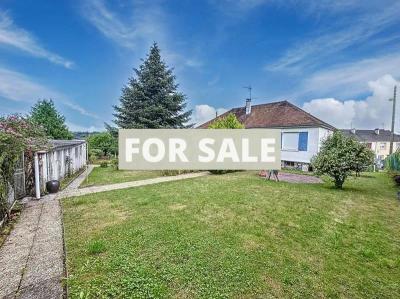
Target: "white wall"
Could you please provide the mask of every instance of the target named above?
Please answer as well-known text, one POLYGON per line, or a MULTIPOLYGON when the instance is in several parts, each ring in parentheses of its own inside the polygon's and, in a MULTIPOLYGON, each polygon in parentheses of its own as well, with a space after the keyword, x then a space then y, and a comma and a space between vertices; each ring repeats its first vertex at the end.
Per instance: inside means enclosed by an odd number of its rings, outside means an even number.
POLYGON ((66 176, 68 171, 68 167, 66 163, 66 157, 70 155, 72 161, 71 168, 71 172, 74 173, 85 166, 87 161, 86 160, 86 143, 74 146, 68 148, 58 149, 52 150, 48 152, 39 154, 41 173, 41 187, 43 191, 45 188, 45 183, 50 180, 61 180, 66 176), (78 156, 75 156, 75 148, 79 149, 78 150, 78 156))
POLYGON ((295 162, 310 163, 312 157, 317 154, 321 146, 322 141, 328 136, 334 132, 323 128, 291 128, 289 129, 281 129, 281 133, 288 132, 294 132, 298 133, 303 132, 308 132, 308 138, 307 151, 289 150, 291 151, 281 149, 281 160, 286 161, 295 162))

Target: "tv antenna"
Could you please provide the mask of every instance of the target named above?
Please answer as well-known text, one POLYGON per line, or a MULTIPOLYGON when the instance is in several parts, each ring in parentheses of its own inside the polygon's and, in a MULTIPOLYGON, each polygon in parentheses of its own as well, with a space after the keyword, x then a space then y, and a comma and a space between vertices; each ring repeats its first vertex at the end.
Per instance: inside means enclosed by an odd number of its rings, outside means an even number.
POLYGON ((251 101, 252 97, 252 87, 250 84, 249 86, 245 86, 242 88, 248 89, 249 93, 249 98, 251 101))

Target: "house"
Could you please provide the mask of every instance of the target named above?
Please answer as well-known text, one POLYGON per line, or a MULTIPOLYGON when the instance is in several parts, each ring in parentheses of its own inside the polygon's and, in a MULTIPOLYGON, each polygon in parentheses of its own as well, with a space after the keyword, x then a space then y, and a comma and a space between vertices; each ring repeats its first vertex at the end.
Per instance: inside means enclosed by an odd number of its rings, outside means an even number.
MULTIPOLYGON (((342 129, 341 131, 346 135, 353 137, 359 141, 359 142, 363 143, 375 153, 375 158, 378 164, 382 164, 383 160, 389 155, 390 147, 391 135, 391 131, 377 128, 373 130, 342 129)), ((396 134, 395 133, 394 137, 393 152, 400 148, 400 135, 396 134)))
POLYGON ((318 153, 323 140, 332 133, 336 128, 310 114, 293 104, 287 101, 283 101, 256 105, 252 105, 250 100, 246 100, 246 105, 243 107, 234 108, 215 118, 199 126, 199 128, 207 128, 214 121, 231 113, 235 115, 241 123, 243 123, 246 129, 261 128, 272 128, 281 130, 281 153, 282 167, 289 167, 307 170, 312 157, 318 153))

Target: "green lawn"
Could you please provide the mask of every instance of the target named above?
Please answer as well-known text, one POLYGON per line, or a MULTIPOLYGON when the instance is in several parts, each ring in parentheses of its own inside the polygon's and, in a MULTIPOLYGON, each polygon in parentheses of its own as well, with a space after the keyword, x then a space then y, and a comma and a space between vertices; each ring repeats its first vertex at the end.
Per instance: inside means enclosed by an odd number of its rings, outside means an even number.
POLYGON ((159 171, 134 171, 116 170, 110 166, 108 167, 95 167, 88 177, 88 179, 84 181, 81 185, 81 187, 84 187, 96 185, 102 185, 118 183, 148 179, 162 176, 162 173, 159 171))
POLYGON ((400 203, 396 198, 396 191, 386 174, 369 174, 359 178, 352 178, 345 184, 346 190, 333 190, 329 184, 314 185, 279 183, 259 179, 255 172, 239 172, 218 176, 213 176, 96 194, 63 201, 69 291, 71 297, 86 296, 93 298, 133 298, 173 297, 178 298, 254 298, 281 297, 398 298, 400 291, 400 203))

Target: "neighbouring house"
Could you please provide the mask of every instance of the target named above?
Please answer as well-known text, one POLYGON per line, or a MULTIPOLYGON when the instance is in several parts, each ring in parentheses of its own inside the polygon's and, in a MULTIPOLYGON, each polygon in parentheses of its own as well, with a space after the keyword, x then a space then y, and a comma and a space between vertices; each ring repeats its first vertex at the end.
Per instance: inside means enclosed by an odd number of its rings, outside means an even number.
POLYGON ((297 169, 308 170, 311 158, 319 152, 322 141, 330 135, 335 129, 334 127, 287 101, 283 101, 256 105, 252 105, 250 100, 246 100, 246 105, 243 107, 234 108, 215 118, 199 126, 199 128, 207 128, 214 121, 231 113, 235 114, 239 121, 244 124, 246 129, 261 128, 272 128, 281 130, 281 153, 282 167, 297 168, 297 169))
MULTIPOLYGON (((372 150, 375 154, 376 163, 381 166, 383 165, 383 160, 389 155, 390 147, 391 135, 391 131, 377 128, 376 129, 370 130, 344 129, 341 130, 345 135, 353 137, 360 142, 366 144, 366 146, 372 150)), ((394 138, 393 151, 400 149, 400 135, 396 134, 395 133, 394 138)))
POLYGON ((26 156, 19 162, 14 175, 14 187, 13 194, 10 196, 12 201, 34 193, 38 199, 46 188, 46 182, 53 180, 61 180, 66 177, 75 173, 84 167, 87 162, 87 144, 85 140, 49 140, 50 146, 47 150, 34 152, 33 157, 26 156))

